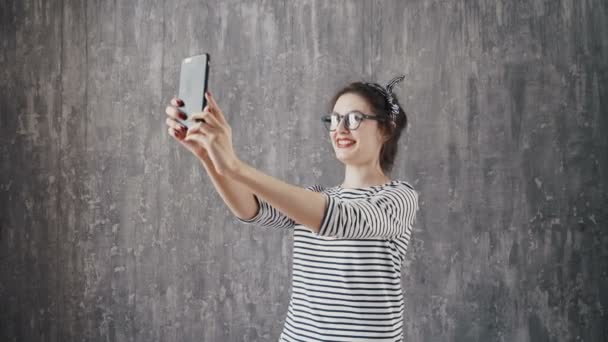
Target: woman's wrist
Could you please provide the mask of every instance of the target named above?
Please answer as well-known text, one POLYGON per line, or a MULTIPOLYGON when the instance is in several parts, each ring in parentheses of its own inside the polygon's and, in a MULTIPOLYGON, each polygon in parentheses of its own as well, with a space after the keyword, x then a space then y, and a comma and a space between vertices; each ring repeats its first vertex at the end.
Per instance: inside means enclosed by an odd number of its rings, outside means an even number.
POLYGON ((246 167, 248 165, 241 160, 237 158, 234 161, 226 171, 226 175, 232 177, 230 178, 236 179, 239 177, 241 177, 244 172, 246 167))
POLYGON ((197 157, 206 168, 214 168, 213 163, 209 156, 206 154, 202 154, 204 155, 197 155, 197 157))

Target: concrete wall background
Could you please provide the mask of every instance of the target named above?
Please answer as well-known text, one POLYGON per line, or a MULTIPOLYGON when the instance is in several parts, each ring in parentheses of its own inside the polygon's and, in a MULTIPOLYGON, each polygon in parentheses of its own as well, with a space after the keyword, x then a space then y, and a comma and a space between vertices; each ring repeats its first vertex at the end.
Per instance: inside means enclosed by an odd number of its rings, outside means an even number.
POLYGON ((0 341, 269 341, 278 338, 289 299, 291 233, 240 225, 215 192, 201 165, 166 134, 164 107, 177 88, 179 62, 184 56, 210 51, 212 59, 211 89, 231 122, 237 155, 262 170, 293 184, 339 184, 343 172, 319 119, 335 89, 353 80, 387 80, 402 72, 407 78, 395 88, 412 121, 392 177, 410 181, 421 193, 421 210, 404 272, 406 341, 603 341, 607 340, 608 274, 608 133, 608 5, 602 0, 468 1, 129 1, 25 1, 0 1, 1 30, 0 69, 0 159, 0 341))

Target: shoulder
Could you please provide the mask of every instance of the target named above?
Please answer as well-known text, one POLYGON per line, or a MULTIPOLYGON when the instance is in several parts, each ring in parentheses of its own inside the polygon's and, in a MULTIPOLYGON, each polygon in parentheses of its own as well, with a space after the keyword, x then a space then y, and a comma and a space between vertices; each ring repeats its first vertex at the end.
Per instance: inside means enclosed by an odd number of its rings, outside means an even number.
POLYGON ((378 193, 380 195, 394 195, 402 198, 402 200, 417 201, 419 196, 418 192, 409 182, 401 180, 395 180, 389 184, 388 184, 381 189, 378 193))
POLYGON ((402 180, 395 180, 383 187, 383 190, 394 191, 406 191, 413 192, 417 193, 417 192, 414 188, 409 182, 402 180))
POLYGON ((323 192, 326 188, 327 187, 318 184, 314 184, 306 187, 307 190, 310 190, 316 192, 323 192))
POLYGON ((410 183, 405 181, 397 180, 392 184, 387 186, 384 192, 387 198, 392 198, 397 201, 400 205, 417 211, 419 208, 419 194, 410 183))

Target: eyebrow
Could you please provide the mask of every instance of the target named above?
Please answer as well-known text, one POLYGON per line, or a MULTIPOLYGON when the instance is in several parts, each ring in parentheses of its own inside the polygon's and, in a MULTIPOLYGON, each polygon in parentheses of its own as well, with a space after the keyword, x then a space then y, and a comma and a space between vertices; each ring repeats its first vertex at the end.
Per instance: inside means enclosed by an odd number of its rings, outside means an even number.
MULTIPOLYGON (((355 112, 360 114, 364 114, 364 113, 360 111, 355 109, 356 110, 351 110, 345 113, 344 115, 346 115, 351 112, 355 112)), ((334 111, 332 111, 332 114, 342 115, 341 114, 334 111)))

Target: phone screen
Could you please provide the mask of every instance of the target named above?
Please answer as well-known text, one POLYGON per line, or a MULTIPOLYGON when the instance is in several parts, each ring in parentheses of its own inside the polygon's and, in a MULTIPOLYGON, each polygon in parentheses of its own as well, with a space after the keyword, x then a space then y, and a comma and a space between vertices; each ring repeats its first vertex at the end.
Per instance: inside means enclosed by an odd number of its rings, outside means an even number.
POLYGON ((184 58, 181 65, 179 85, 179 92, 178 97, 183 100, 185 106, 178 108, 188 116, 187 120, 178 120, 187 127, 190 127, 196 123, 188 118, 192 114, 197 113, 202 111, 206 104, 205 94, 208 86, 209 66, 210 60, 208 52, 203 54, 184 58))

